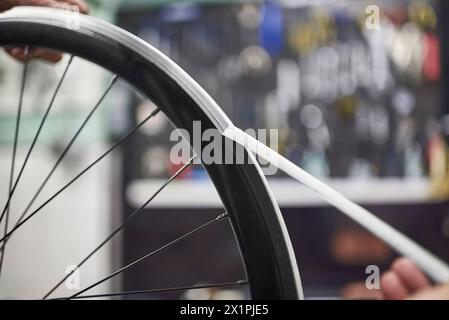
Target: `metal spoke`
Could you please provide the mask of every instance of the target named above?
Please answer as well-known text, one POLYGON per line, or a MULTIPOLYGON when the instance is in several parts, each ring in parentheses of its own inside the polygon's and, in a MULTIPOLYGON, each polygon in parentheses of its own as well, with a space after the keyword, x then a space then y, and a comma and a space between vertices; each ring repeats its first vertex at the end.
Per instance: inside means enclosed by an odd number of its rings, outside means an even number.
POLYGON ((43 298, 44 300, 50 295, 65 281, 78 269, 84 264, 99 250, 106 244, 120 231, 127 225, 131 222, 134 217, 140 212, 163 190, 175 179, 183 172, 192 164, 195 157, 194 156, 181 168, 174 174, 146 201, 139 207, 130 214, 119 227, 114 230, 110 235, 93 250, 69 273, 54 286, 43 298))
MULTIPOLYGON (((23 99, 25 88, 28 70, 28 61, 29 47, 25 47, 25 60, 23 68, 18 108, 16 119, 15 130, 11 166, 10 170, 9 185, 8 194, 12 194, 11 193, 14 177, 15 165, 18 141, 20 126, 21 117, 22 113, 23 99)), ((7 210, 5 210, 0 218, 0 223, 5 215, 6 216, 4 228, 4 235, 7 233, 9 221, 9 215, 10 211, 8 204, 7 210)), ((5 252, 4 248, 0 255, 0 276, 1 274, 5 252)), ((8 201, 9 204, 9 198, 8 201)))
POLYGON ((83 170, 77 175, 68 183, 57 192, 50 197, 27 217, 22 221, 17 223, 15 227, 6 235, 0 239, 0 242, 4 242, 15 232, 47 205, 88 171, 104 158, 132 135, 142 126, 150 119, 161 111, 157 109, 146 118, 117 142, 114 144, 98 158, 83 170))
MULTIPOLYGON (((193 290, 213 288, 233 287, 246 286, 250 284, 245 280, 241 280, 233 282, 205 285, 178 287, 158 289, 120 292, 105 294, 89 295, 79 296, 71 298, 72 300, 79 299, 88 299, 95 298, 112 297, 119 296, 140 295, 154 293, 174 292, 179 291, 193 290)), ((49 299, 52 300, 65 300, 69 298, 65 297, 61 298, 49 299)))
MULTIPOLYGON (((76 140, 95 112, 101 104, 107 95, 118 78, 118 76, 114 75, 106 89, 98 101, 91 110, 86 118, 78 129, 75 134, 67 145, 46 177, 36 193, 34 195, 32 199, 29 203, 26 208, 22 213, 17 222, 20 223, 24 217, 47 183, 58 167, 65 157, 76 140)), ((4 211, 6 210, 8 203, 5 206, 4 211)))
POLYGON ((108 276, 98 281, 91 285, 68 298, 68 299, 72 299, 93 288, 101 284, 119 274, 134 266, 143 261, 181 242, 202 231, 206 229, 216 223, 222 220, 228 216, 227 213, 223 213, 214 219, 187 233, 170 242, 159 248, 136 260, 122 268, 114 272, 108 276))
POLYGON ((22 165, 18 175, 15 181, 14 185, 10 191, 9 196, 7 200, 6 207, 9 207, 11 199, 15 191, 30 157, 31 154, 35 146, 44 125, 53 106, 54 102, 64 80, 73 61, 74 56, 72 55, 69 60, 65 69, 60 79, 59 80, 55 90, 52 96, 49 104, 47 108, 41 121, 37 131, 30 146, 24 161, 22 165))

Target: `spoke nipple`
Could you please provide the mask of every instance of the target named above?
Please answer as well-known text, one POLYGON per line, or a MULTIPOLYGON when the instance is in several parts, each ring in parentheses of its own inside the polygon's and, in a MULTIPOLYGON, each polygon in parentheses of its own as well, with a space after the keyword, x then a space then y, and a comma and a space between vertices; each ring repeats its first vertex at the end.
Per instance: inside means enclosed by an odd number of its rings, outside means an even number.
POLYGON ((217 222, 219 220, 225 219, 224 218, 228 217, 228 213, 226 212, 220 215, 216 218, 217 222))
POLYGON ((153 117, 157 115, 161 110, 158 108, 154 110, 150 115, 150 117, 153 117))

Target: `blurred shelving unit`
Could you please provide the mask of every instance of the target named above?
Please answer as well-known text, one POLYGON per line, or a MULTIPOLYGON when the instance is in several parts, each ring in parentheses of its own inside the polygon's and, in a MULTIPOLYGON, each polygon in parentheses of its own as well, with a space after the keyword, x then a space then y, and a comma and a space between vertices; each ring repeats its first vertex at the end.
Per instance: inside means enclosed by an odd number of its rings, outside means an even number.
MULTIPOLYGON (((364 205, 412 204, 418 204, 436 202, 429 193, 430 187, 428 179, 420 178, 418 179, 359 179, 355 180, 341 179, 332 179, 325 182, 340 192, 351 200, 364 205)), ((207 181, 175 181, 161 194, 154 200, 148 208, 156 208, 160 209, 167 208, 221 208, 222 204, 212 184, 207 181)), ((326 201, 309 189, 294 181, 283 179, 270 179, 269 184, 280 207, 285 208, 318 207, 327 205, 326 201)), ((153 193, 163 184, 165 180, 152 180, 134 181, 128 186, 126 196, 130 205, 137 208, 144 202, 148 195, 153 193)))

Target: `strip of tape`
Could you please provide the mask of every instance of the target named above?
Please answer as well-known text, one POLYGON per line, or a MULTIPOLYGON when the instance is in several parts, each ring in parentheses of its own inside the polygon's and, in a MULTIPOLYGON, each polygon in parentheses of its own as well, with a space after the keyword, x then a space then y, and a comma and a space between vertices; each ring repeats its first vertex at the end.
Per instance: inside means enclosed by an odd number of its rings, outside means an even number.
POLYGON ((335 190, 305 171, 264 144, 234 126, 229 126, 223 133, 224 136, 247 148, 249 150, 270 163, 274 165, 294 179, 300 182, 317 193, 325 200, 362 226, 381 239, 388 244, 399 253, 411 259, 436 282, 443 283, 449 281, 449 267, 439 258, 388 224, 378 218, 362 207, 351 201, 335 190))

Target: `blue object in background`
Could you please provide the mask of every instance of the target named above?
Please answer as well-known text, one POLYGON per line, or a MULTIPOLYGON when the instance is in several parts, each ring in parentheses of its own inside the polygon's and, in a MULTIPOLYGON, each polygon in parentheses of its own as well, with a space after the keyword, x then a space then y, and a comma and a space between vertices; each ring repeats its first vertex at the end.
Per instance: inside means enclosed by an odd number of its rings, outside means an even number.
POLYGON ((264 3, 262 7, 262 17, 260 25, 260 38, 261 46, 267 50, 272 56, 282 53, 283 49, 283 15, 282 8, 277 4, 273 2, 269 1, 264 3))
POLYGON ((178 3, 176 4, 171 4, 166 6, 161 9, 160 16, 161 21, 168 23, 186 22, 198 19, 201 15, 201 9, 198 5, 186 3, 178 3))
POLYGON ((208 180, 209 178, 209 177, 206 171, 203 167, 199 166, 200 167, 194 167, 192 171, 191 172, 191 178, 194 180, 208 180))

